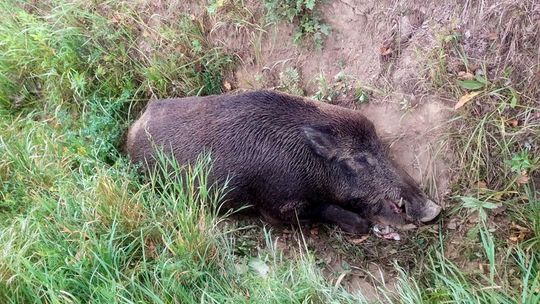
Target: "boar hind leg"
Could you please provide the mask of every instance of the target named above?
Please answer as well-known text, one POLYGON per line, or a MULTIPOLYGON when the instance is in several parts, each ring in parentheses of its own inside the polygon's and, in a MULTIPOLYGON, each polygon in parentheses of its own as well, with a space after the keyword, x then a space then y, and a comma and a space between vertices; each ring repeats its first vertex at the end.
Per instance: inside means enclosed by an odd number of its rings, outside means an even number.
POLYGON ((315 211, 314 216, 318 218, 323 221, 331 223, 336 225, 346 232, 353 234, 367 234, 369 231, 369 222, 355 213, 344 209, 340 206, 328 204, 325 204, 318 207, 315 211))

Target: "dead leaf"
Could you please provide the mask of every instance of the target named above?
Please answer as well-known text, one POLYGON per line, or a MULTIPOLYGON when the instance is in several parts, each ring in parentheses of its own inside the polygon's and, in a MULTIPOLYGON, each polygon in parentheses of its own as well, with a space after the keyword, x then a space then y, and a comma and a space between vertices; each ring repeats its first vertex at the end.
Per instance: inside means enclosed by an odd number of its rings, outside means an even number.
POLYGON ((146 254, 151 257, 156 258, 158 255, 156 245, 151 239, 147 239, 145 242, 146 248, 146 254))
POLYGON ((498 37, 496 32, 491 32, 487 34, 486 37, 487 39, 492 40, 496 40, 497 38, 498 37))
POLYGON ((493 216, 497 216, 502 214, 506 211, 507 207, 501 204, 500 205, 493 209, 492 209, 491 213, 493 216))
POLYGON ((469 72, 463 71, 459 71, 458 74, 458 78, 460 79, 467 80, 471 80, 475 78, 473 74, 469 72))
POLYGON ((523 170, 520 175, 517 179, 516 182, 519 184, 526 184, 528 183, 530 179, 526 171, 524 170, 523 170))
POLYGON ((61 230, 61 232, 68 233, 68 234, 72 234, 75 233, 68 228, 64 226, 63 226, 61 230))
POLYGON ((383 56, 387 56, 391 54, 392 54, 393 50, 390 46, 386 46, 384 45, 380 47, 380 54, 383 56))
POLYGON ((531 230, 527 228, 513 222, 512 221, 511 228, 512 228, 519 231, 525 232, 529 232, 531 230))
POLYGON ((478 263, 479 269, 482 273, 487 274, 489 273, 489 266, 488 264, 480 263, 479 264, 478 263))
POLYGON ((368 239, 369 237, 369 235, 365 235, 359 238, 351 239, 349 239, 350 244, 358 245, 362 243, 368 239))
POLYGON ((418 228, 415 224, 409 223, 410 224, 403 225, 398 227, 399 230, 403 231, 407 231, 412 230, 418 228))
POLYGON ((526 239, 531 235, 531 230, 525 227, 519 225, 513 222, 512 223, 510 227, 512 236, 508 238, 511 243, 516 244, 523 242, 526 239))
POLYGON ((481 93, 480 91, 475 91, 466 94, 461 97, 454 107, 455 111, 456 110, 462 107, 468 102, 481 93))
POLYGON ((77 250, 75 257, 74 256, 75 261, 79 262, 83 256, 84 254, 80 249, 78 252, 77 250))
POLYGON ((521 233, 516 236, 513 236, 509 237, 510 242, 514 244, 519 244, 525 241, 527 235, 522 233, 521 233))
POLYGON ((487 189, 487 183, 484 181, 482 180, 477 182, 477 187, 481 189, 487 189))
POLYGON ((457 220, 458 219, 455 218, 451 219, 447 225, 447 228, 451 230, 453 230, 457 229, 458 225, 457 220))
POLYGON ((232 88, 232 86, 230 82, 226 81, 224 81, 223 86, 225 90, 226 91, 230 91, 232 88))

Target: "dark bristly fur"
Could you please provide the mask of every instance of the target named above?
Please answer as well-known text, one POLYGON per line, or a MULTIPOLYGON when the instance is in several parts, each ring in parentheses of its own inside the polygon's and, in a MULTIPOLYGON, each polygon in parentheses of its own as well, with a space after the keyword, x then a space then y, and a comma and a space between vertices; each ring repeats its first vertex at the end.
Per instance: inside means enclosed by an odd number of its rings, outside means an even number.
POLYGON ((225 203, 225 208, 236 208, 251 203, 268 220, 274 222, 293 222, 298 217, 302 219, 317 219, 335 223, 351 233, 366 233, 368 228, 368 221, 377 221, 402 225, 405 219, 418 220, 424 215, 423 208, 428 199, 409 176, 392 164, 386 155, 371 122, 357 111, 271 91, 258 91, 236 95, 225 95, 163 100, 151 102, 145 112, 130 129, 127 141, 127 150, 132 162, 146 161, 151 166, 154 161, 152 156, 154 144, 172 153, 181 165, 193 163, 202 152, 209 151, 214 162, 211 176, 213 181, 222 182, 230 178, 228 194, 225 203), (392 213, 389 201, 397 201, 404 197, 406 213, 392 213))

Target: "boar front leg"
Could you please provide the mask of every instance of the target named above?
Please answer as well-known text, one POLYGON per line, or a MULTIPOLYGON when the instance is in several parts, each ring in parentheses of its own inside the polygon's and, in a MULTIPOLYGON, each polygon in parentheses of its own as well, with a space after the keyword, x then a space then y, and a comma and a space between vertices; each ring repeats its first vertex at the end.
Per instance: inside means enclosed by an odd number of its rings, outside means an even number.
POLYGON ((292 224, 300 222, 304 222, 305 219, 303 215, 308 205, 308 201, 296 200, 283 200, 278 203, 261 206, 258 209, 261 214, 268 223, 273 224, 288 223, 292 224))
POLYGON ((331 223, 336 225, 346 232, 353 234, 368 234, 370 226, 368 221, 357 214, 353 212, 346 210, 341 207, 337 205, 324 204, 317 207, 313 215, 320 220, 331 223))

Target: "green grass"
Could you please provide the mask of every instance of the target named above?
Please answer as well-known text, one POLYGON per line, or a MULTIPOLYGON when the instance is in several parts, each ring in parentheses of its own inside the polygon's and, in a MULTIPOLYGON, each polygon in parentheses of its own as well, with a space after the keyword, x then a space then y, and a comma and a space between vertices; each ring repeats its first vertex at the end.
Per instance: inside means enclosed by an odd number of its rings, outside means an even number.
POLYGON ((228 235, 237 228, 229 224, 218 226, 222 220, 216 213, 221 190, 208 187, 206 180, 209 165, 208 158, 203 158, 194 168, 183 169, 172 160, 162 159, 157 171, 145 181, 139 181, 134 171, 121 162, 111 167, 98 165, 93 175, 70 171, 70 176, 57 176, 56 189, 47 188, 30 195, 34 203, 23 216, 14 216, 0 231, 1 250, 0 255, 0 296, 12 303, 48 302, 53 303, 73 302, 77 303, 100 302, 127 303, 138 302, 171 303, 211 302, 216 303, 267 302, 327 302, 331 299, 347 299, 343 292, 326 286, 318 270, 313 265, 313 257, 308 254, 299 254, 298 260, 290 261, 284 259, 270 244, 255 257, 237 257, 233 254, 234 242, 228 235))
MULTIPOLYGON (((0 303, 352 303, 365 302, 361 295, 348 293, 338 284, 349 272, 340 273, 336 281, 324 276, 316 256, 301 238, 287 256, 277 248, 272 231, 260 226, 246 228, 216 212, 224 189, 210 188, 205 179, 212 165, 205 156, 194 167, 185 168, 162 156, 157 173, 143 178, 119 151, 126 128, 149 98, 221 93, 223 76, 234 66, 232 54, 226 54, 206 38, 210 26, 181 12, 171 21, 148 25, 149 8, 108 1, 99 3, 63 0, 32 4, 21 1, 0 2, 0 249, 0 303), (248 228, 259 237, 258 243, 243 240, 248 228)), ((535 140, 540 137, 539 110, 529 83, 512 81, 518 77, 509 74, 465 85, 446 71, 449 58, 459 58, 467 69, 473 63, 454 36, 438 49, 430 75, 437 90, 455 99, 473 91, 480 93, 450 121, 447 144, 456 154, 456 181, 452 194, 453 208, 441 222, 456 218, 463 221, 467 234, 454 239, 456 233, 440 227, 436 238, 431 237, 412 260, 395 259, 395 268, 400 276, 396 286, 375 284, 387 302, 416 303, 537 303, 540 299, 540 197, 536 187, 539 165, 539 148, 535 140), (506 207, 503 219, 493 216, 494 209, 506 207), (448 253, 452 246, 461 253, 457 260, 448 253)), ((284 85, 298 89, 297 74, 283 74, 284 85)), ((208 3, 221 10, 219 0, 208 3)))

